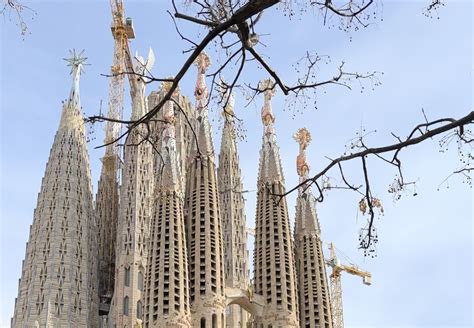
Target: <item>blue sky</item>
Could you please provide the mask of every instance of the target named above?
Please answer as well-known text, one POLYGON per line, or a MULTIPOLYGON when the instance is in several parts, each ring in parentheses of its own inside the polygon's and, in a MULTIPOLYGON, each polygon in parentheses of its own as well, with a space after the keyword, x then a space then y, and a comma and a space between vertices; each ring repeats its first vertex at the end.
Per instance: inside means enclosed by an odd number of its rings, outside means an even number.
MULTIPOLYGON (((263 15, 259 31, 267 48, 260 48, 274 68, 289 82, 295 78, 291 65, 308 50, 331 56, 331 63, 321 66, 319 73, 322 79, 333 76, 340 61, 344 60, 348 69, 361 72, 374 71, 384 72, 380 87, 362 89, 355 84, 352 91, 334 85, 317 91, 317 109, 309 108, 301 113, 291 113, 281 93, 275 95, 273 105, 287 188, 297 183, 295 164, 298 147, 290 136, 303 125, 312 132, 313 140, 308 149, 308 159, 314 173, 328 162, 325 156, 336 157, 344 152, 347 141, 363 128, 378 131, 367 139, 371 145, 382 145, 393 141, 390 131, 406 136, 413 126, 423 121, 422 107, 429 119, 464 116, 472 108, 472 4, 468 1, 450 1, 438 12, 440 19, 429 19, 421 14, 429 0, 417 1, 383 1, 376 9, 380 19, 367 28, 349 34, 339 31, 335 18, 325 27, 319 14, 310 12, 291 22, 275 9, 263 15)), ((405 178, 417 181, 417 196, 405 195, 396 203, 386 191, 396 172, 375 159, 368 162, 374 194, 384 202, 385 214, 378 222, 380 240, 377 259, 366 259, 357 248, 358 230, 365 222, 357 210, 359 195, 333 190, 318 207, 324 242, 333 241, 342 252, 373 275, 373 285, 366 288, 358 277, 343 276, 344 312, 346 327, 472 327, 473 263, 472 191, 457 177, 450 178, 449 186, 442 181, 460 165, 454 144, 447 152, 440 153, 439 138, 405 151, 402 156, 405 178)), ((7 327, 11 316, 26 243, 38 192, 54 134, 58 126, 62 100, 67 97, 70 86, 69 70, 63 60, 70 48, 85 49, 90 65, 81 79, 81 101, 86 114, 98 113, 101 101, 107 103, 107 79, 99 75, 109 71, 113 49, 108 1, 31 1, 30 5, 38 14, 29 25, 32 34, 22 40, 17 27, 6 19, 1 22, 0 64, 1 134, 1 284, 0 327, 7 327)), ((181 52, 187 46, 177 36, 166 12, 170 4, 164 1, 136 1, 126 2, 127 16, 133 16, 137 37, 130 46, 144 55, 151 45, 157 57, 153 73, 157 76, 174 75, 185 57, 181 52)), ((235 111, 244 121, 247 138, 238 143, 245 189, 255 190, 261 134, 260 110, 263 98, 244 109, 244 98, 238 94, 235 111)), ((96 125, 90 152, 94 191, 100 170, 99 159, 104 151, 93 149, 102 140, 102 127, 96 125)), ((250 65, 244 72, 244 80, 255 81, 267 77, 262 70, 250 65)), ((196 73, 193 68, 181 84, 182 91, 192 97, 196 73)), ((247 193, 247 225, 254 226, 255 193, 247 193)), ((217 111, 211 108, 215 145, 219 148, 221 123, 217 111)), ((347 173, 357 182, 361 182, 359 162, 347 166, 347 173)), ((291 220, 294 216, 295 194, 288 198, 291 220)), ((190 38, 203 33, 184 24, 190 38)), ((210 48, 209 53, 215 62, 218 55, 210 48)), ((149 85, 148 91, 156 89, 157 85, 149 85)), ((128 105, 124 117, 130 114, 128 105)), ((331 176, 338 181, 335 171, 331 176)))

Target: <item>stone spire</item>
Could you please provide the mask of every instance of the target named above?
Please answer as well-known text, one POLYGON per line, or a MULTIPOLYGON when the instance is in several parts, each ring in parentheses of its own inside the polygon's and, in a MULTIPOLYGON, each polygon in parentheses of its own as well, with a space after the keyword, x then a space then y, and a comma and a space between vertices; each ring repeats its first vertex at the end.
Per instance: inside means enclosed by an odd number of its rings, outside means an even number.
MULTIPOLYGON (((317 328, 316 327, 332 328, 332 321, 328 286, 318 219, 315 206, 316 201, 308 185, 304 185, 299 188, 296 207, 295 232, 295 243, 298 283, 299 297, 300 325, 303 327, 317 328)), ((295 140, 299 143, 299 153, 297 157, 297 170, 301 183, 307 180, 310 167, 307 162, 305 150, 311 139, 311 135, 307 129, 301 127, 294 136, 295 140)))
MULTIPOLYGON (((100 315, 108 315, 111 302, 114 291, 114 283, 116 252, 115 253, 117 231, 119 198, 119 189, 118 174, 120 160, 117 146, 112 142, 118 137, 120 130, 120 126, 117 122, 107 121, 105 124, 105 134, 104 143, 106 144, 104 156, 101 159, 102 163, 101 172, 98 183, 98 188, 95 201, 95 210, 98 224, 99 276, 98 275, 99 285, 100 315)), ((119 120, 122 118, 123 104, 123 75, 109 77, 109 96, 107 117, 119 120)), ((115 62, 119 59, 114 54, 114 63, 118 66, 112 69, 112 73, 124 71, 123 62, 115 62)), ((115 47, 120 46, 116 41, 115 47)))
MULTIPOLYGON (((131 131, 126 141, 124 149, 124 163, 122 167, 122 181, 120 197, 120 210, 118 215, 116 249, 115 284, 114 290, 113 305, 109 314, 109 326, 126 327, 134 327, 138 321, 143 319, 145 291, 144 287, 148 256, 148 245, 150 218, 150 205, 154 179, 153 166, 153 149, 149 142, 141 142, 148 131, 144 125, 139 125, 131 131)), ((132 120, 140 117, 148 111, 145 95, 145 81, 141 79, 135 79, 131 89, 132 103, 132 120)), ((143 58, 137 55, 136 72, 143 73, 145 65, 143 58)), ((151 69, 150 60, 151 50, 147 62, 147 69, 151 69)))
POLYGON ((219 207, 218 189, 211 136, 207 113, 208 92, 205 83, 205 73, 210 64, 209 58, 203 51, 195 61, 198 68, 198 78, 195 92, 196 100, 197 122, 195 128, 198 140, 194 144, 194 149, 190 157, 187 172, 187 181, 185 207, 186 217, 189 272, 189 279, 192 326, 208 328, 215 327, 223 327, 225 323, 225 302, 222 228, 219 207))
POLYGON ((262 109, 262 120, 264 127, 263 142, 260 157, 257 198, 256 221, 256 230, 254 254, 254 268, 255 292, 262 295, 266 301, 260 324, 264 327, 299 327, 297 313, 297 295, 296 280, 293 253, 293 245, 290 230, 286 198, 279 198, 273 195, 280 195, 285 193, 284 178, 282 173, 281 162, 274 129, 274 117, 271 107, 271 99, 274 94, 274 83, 270 80, 266 80, 259 83, 259 89, 264 91, 264 105, 262 109))
MULTIPOLYGON (((146 327, 191 327, 188 284, 188 272, 183 205, 183 195, 178 154, 176 148, 174 105, 171 100, 164 104, 163 113, 164 126, 162 134, 160 151, 162 160, 161 174, 157 176, 154 194, 151 219, 151 229, 148 264, 145 288, 145 318, 144 323, 146 327)), ((163 87, 169 90, 169 84, 163 87)))
MULTIPOLYGON (((235 136, 234 118, 233 113, 234 99, 232 94, 223 96, 225 107, 222 114, 225 121, 222 135, 220 152, 219 157, 219 165, 218 172, 220 207, 223 225, 224 241, 224 251, 225 283, 226 287, 238 288, 246 291, 249 285, 248 268, 248 259, 245 210, 245 206, 239 161, 235 136)), ((229 309, 226 313, 226 327, 247 328, 248 312, 244 311, 239 305, 229 305, 229 309)))
POLYGON ((96 280, 97 269, 95 261, 96 257, 96 224, 93 211, 92 192, 88 154, 80 106, 79 89, 79 79, 86 58, 72 51, 71 58, 67 60, 72 69, 73 83, 68 101, 64 102, 60 124, 53 143, 38 198, 22 268, 22 274, 19 284, 19 292, 12 321, 12 327, 95 327, 98 323, 98 305, 96 280))

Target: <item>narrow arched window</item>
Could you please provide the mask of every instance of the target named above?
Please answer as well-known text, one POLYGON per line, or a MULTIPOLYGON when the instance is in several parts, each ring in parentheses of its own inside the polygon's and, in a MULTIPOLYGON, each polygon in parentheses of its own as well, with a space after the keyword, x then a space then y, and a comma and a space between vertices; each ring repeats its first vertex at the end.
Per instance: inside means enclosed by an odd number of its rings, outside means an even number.
POLYGON ((212 316, 212 328, 217 328, 217 316, 218 315, 214 314, 212 316))
POLYGON ((204 317, 202 319, 201 317, 200 324, 200 328, 206 328, 206 321, 204 317))
POLYGON ((137 282, 137 284, 138 290, 143 291, 143 274, 140 270, 138 273, 137 282))
POLYGON ((127 296, 124 297, 123 308, 123 314, 128 316, 129 314, 129 297, 127 296))
POLYGON ((142 305, 141 301, 138 301, 137 304, 137 317, 138 319, 142 319, 143 311, 142 305))
POLYGON ((129 285, 130 287, 130 267, 126 267, 124 273, 124 285, 128 287, 129 285))

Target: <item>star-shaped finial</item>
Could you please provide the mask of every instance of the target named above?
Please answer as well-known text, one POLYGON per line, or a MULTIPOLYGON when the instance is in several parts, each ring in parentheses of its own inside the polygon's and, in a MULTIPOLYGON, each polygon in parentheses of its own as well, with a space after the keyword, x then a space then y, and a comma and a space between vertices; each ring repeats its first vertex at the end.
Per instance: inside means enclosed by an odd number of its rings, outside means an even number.
POLYGON ((71 68, 71 75, 79 66, 81 70, 81 74, 83 71, 83 67, 84 65, 88 65, 86 62, 88 58, 83 56, 84 54, 84 50, 77 54, 75 49, 71 49, 73 50, 69 50, 70 56, 69 58, 62 58, 69 63, 66 65, 71 68))

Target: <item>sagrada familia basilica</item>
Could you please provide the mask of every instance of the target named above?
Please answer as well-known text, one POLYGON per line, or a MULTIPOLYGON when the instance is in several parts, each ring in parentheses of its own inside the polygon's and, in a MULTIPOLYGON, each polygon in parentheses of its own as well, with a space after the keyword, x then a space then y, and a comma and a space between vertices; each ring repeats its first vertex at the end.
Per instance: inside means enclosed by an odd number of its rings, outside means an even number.
MULTIPOLYGON (((141 124, 132 129, 122 149, 113 145, 106 146, 97 193, 93 195, 84 121, 81 111, 79 84, 84 58, 75 54, 69 61, 72 71, 72 86, 68 99, 64 101, 59 126, 54 139, 30 229, 11 327, 169 327, 224 328, 333 327, 326 270, 314 197, 309 187, 303 185, 298 192, 294 228, 290 224, 286 199, 274 197, 285 192, 285 183, 274 124, 275 117, 272 111, 273 84, 269 79, 260 83, 264 98, 261 113, 263 130, 257 186, 253 270, 251 275, 247 242, 247 227, 234 119, 234 98, 228 93, 223 111, 224 124, 219 152, 215 151, 208 115, 208 92, 204 75, 211 61, 203 51, 196 60, 197 74, 194 104, 177 89, 149 125, 141 124), (149 140, 142 143, 145 134, 149 140)), ((134 78, 131 121, 138 119, 159 103, 171 86, 164 81, 160 90, 145 96, 145 81, 134 78)), ((302 182, 306 180, 309 168, 304 153, 311 138, 307 129, 301 129, 294 135, 300 146, 296 169, 302 182)))

